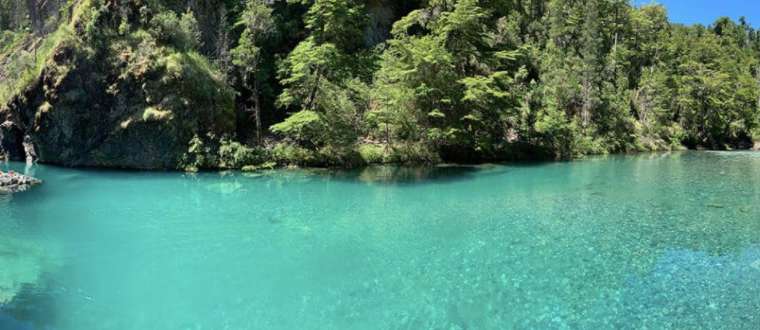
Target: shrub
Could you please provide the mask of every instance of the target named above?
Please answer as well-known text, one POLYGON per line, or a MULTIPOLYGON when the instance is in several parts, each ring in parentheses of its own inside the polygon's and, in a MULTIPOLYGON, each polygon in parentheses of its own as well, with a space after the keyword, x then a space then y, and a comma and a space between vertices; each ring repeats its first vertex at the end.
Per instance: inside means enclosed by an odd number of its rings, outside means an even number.
POLYGON ((227 139, 222 139, 218 151, 218 162, 217 167, 225 169, 240 169, 245 167, 263 163, 265 160, 265 154, 260 150, 246 146, 238 142, 227 139))
POLYGON ((416 143, 406 143, 398 145, 394 145, 391 149, 391 151, 387 158, 387 162, 394 163, 409 164, 436 163, 441 161, 439 154, 435 150, 425 143, 418 142, 416 143))
POLYGON ((319 149, 317 156, 317 163, 307 165, 328 166, 351 167, 359 166, 365 164, 360 155, 353 146, 338 146, 328 145, 319 149))
POLYGON ((381 145, 373 144, 360 144, 357 148, 359 154, 364 163, 369 164, 380 164, 385 162, 385 146, 381 145))
POLYGON ((215 163, 215 159, 212 159, 211 154, 212 156, 211 148, 196 134, 188 143, 188 150, 182 157, 179 163, 179 168, 189 172, 196 172, 203 168, 208 168, 210 164, 215 163))
POLYGON ((175 13, 170 11, 163 11, 154 16, 150 23, 151 27, 150 32, 161 43, 172 46, 183 51, 196 50, 200 45, 200 33, 198 29, 198 23, 192 12, 189 11, 179 16, 175 13))
POLYGON ((272 151, 272 157, 278 164, 287 165, 308 165, 317 163, 318 159, 316 152, 296 145, 285 143, 280 143, 275 146, 272 151))
POLYGON ((311 145, 318 145, 321 141, 321 134, 325 131, 326 127, 325 123, 317 112, 308 110, 304 110, 296 113, 289 117, 284 121, 273 126, 269 129, 274 133, 289 138, 296 142, 311 145))
POLYGON ((249 147, 238 142, 227 138, 223 138, 219 139, 212 134, 208 134, 204 139, 196 134, 188 143, 188 150, 183 156, 180 162, 180 168, 192 172, 202 169, 240 169, 265 163, 268 158, 267 153, 260 149, 249 147))

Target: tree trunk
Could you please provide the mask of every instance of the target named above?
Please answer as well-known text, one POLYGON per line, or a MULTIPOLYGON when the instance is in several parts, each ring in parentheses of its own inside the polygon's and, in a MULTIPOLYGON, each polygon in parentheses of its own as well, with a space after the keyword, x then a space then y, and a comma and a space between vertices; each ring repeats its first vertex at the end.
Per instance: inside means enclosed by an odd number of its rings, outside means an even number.
POLYGON ((590 119, 591 101, 591 83, 587 77, 584 77, 582 87, 582 99, 583 97, 581 113, 582 125, 584 129, 588 127, 590 119))
MULTIPOLYGON (((759 66, 756 70, 756 78, 759 91, 760 89, 760 68, 759 66)), ((760 95, 758 95, 757 106, 757 110, 760 111, 760 95)))
POLYGON ((261 115, 258 80, 254 78, 253 84, 252 95, 253 102, 254 106, 254 113, 256 129, 256 137, 257 143, 261 144, 262 128, 261 115))
POLYGON ((226 27, 224 21, 227 16, 227 11, 226 6, 222 3, 219 10, 219 17, 218 26, 217 37, 216 54, 219 63, 222 70, 223 74, 227 75, 229 71, 230 56, 229 55, 229 35, 226 27))
POLYGON ((40 14, 40 10, 38 0, 26 0, 27 8, 29 15, 33 32, 34 33, 39 35, 42 31, 43 23, 40 14))
POLYGON ((386 150, 390 147, 392 143, 390 134, 389 123, 386 122, 385 127, 385 134, 386 150))
POLYGON ((319 83, 321 78, 321 67, 317 66, 316 73, 315 71, 316 78, 308 99, 307 104, 306 110, 314 110, 312 109, 318 88, 319 83))

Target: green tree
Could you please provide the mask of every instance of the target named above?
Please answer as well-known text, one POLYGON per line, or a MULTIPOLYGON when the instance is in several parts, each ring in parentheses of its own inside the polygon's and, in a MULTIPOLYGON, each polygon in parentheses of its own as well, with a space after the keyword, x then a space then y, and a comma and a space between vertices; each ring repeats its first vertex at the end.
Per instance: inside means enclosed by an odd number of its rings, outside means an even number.
POLYGON ((304 22, 309 34, 307 38, 299 43, 279 65, 278 75, 283 89, 276 103, 283 108, 296 110, 295 114, 280 125, 273 127, 273 131, 288 135, 288 127, 299 127, 305 117, 309 122, 322 121, 321 126, 331 128, 324 131, 325 135, 317 144, 352 143, 360 131, 355 119, 360 115, 362 103, 352 103, 359 98, 353 96, 350 86, 356 83, 355 78, 364 59, 360 47, 362 32, 366 20, 363 4, 353 1, 316 0, 300 2, 311 5, 304 17, 304 22))
POLYGON ((261 142, 262 132, 261 107, 261 87, 268 77, 266 70, 262 68, 263 58, 261 46, 265 39, 269 37, 275 27, 275 23, 272 14, 272 10, 264 0, 249 0, 237 24, 244 27, 237 46, 232 51, 233 62, 240 74, 244 88, 250 90, 250 98, 247 103, 252 104, 252 111, 255 122, 257 142, 261 142))

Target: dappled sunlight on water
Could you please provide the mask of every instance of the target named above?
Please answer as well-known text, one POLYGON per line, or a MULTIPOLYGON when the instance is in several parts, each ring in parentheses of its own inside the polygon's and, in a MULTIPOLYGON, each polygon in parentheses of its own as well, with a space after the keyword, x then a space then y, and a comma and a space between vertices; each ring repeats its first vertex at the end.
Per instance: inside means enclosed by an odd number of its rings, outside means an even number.
POLYGON ((601 328, 755 328, 760 322, 760 193, 760 158, 750 153, 683 153, 596 157, 577 162, 423 168, 374 167, 355 171, 305 170, 185 174, 70 170, 50 167, 36 168, 45 185, 0 201, 0 235, 22 242, 5 249, 31 256, 20 264, 36 264, 35 273, 17 265, 22 277, 0 268, 0 279, 13 284, 15 295, 0 308, 0 321, 62 329, 313 329, 336 328, 367 329, 601 328), (37 246, 35 253, 23 253, 25 245, 37 246))

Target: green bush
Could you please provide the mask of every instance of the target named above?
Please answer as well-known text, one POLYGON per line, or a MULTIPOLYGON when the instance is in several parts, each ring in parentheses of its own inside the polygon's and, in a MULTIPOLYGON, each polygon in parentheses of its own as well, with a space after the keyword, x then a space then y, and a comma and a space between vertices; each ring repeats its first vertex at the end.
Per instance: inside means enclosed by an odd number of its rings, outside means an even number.
POLYGON ((170 11, 163 11, 154 16, 150 23, 150 32, 157 40, 163 44, 172 46, 182 51, 196 50, 200 45, 200 33, 198 29, 198 23, 192 12, 189 11, 179 16, 175 13, 170 11))
POLYGON ((381 164, 385 162, 385 158, 386 154, 385 151, 386 147, 382 145, 372 144, 360 144, 357 148, 359 154, 361 158, 365 164, 381 164))
POLYGON ((211 165, 216 163, 216 159, 211 147, 201 137, 195 134, 188 144, 188 150, 182 157, 179 163, 179 168, 189 172, 196 172, 202 169, 211 167, 211 165))
POLYGON ((416 143, 406 143, 392 146, 390 154, 386 157, 386 162, 390 163, 409 164, 415 164, 436 163, 441 161, 440 156, 435 150, 425 143, 418 142, 416 143))
POLYGON ((222 139, 218 151, 218 155, 217 159, 219 168, 228 169, 240 169, 245 167, 264 163, 266 159, 264 152, 260 150, 246 146, 238 142, 227 139, 222 139))
POLYGON ((283 136, 301 144, 313 145, 317 145, 321 143, 321 138, 322 134, 326 129, 326 124, 318 113, 310 110, 303 110, 292 115, 282 122, 271 127, 270 130, 274 133, 283 136))
POLYGON ((249 147, 238 142, 227 138, 218 139, 212 134, 207 134, 204 139, 196 134, 188 143, 188 149, 180 161, 180 168, 187 171, 194 172, 203 169, 241 169, 246 167, 257 166, 268 161, 268 156, 266 152, 260 149, 249 147))
POLYGON ((359 153, 351 146, 337 146, 330 145, 320 148, 317 154, 317 163, 309 165, 325 166, 348 167, 354 167, 364 165, 365 163, 359 153))
POLYGON ((280 143, 274 147, 271 154, 274 161, 282 165, 308 165, 317 163, 319 158, 316 152, 314 151, 300 146, 287 143, 280 143))

